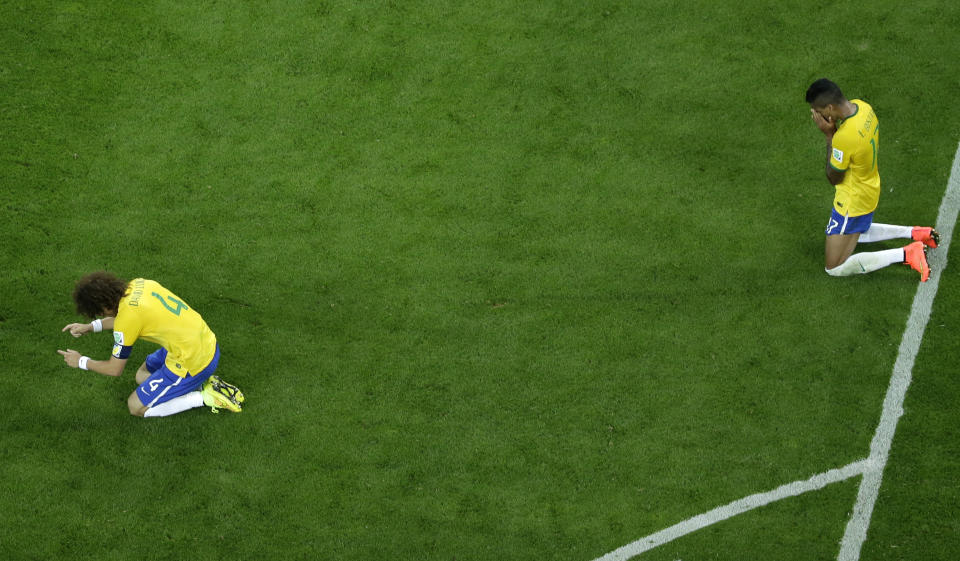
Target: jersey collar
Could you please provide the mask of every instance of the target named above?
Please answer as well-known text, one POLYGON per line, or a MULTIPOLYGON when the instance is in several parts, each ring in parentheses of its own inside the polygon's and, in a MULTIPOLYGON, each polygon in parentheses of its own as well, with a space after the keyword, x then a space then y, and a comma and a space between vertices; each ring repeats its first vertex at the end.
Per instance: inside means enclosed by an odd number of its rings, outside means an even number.
POLYGON ((859 113, 860 108, 859 104, 855 101, 851 101, 855 108, 854 112, 846 117, 838 121, 837 127, 839 128, 841 126, 849 119, 855 116, 859 113))

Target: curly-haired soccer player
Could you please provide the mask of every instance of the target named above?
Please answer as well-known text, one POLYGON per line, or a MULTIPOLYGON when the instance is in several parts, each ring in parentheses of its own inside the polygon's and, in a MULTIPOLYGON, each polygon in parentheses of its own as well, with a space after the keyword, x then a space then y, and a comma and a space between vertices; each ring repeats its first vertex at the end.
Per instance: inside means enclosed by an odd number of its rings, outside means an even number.
POLYGON ((921 281, 927 281, 930 271, 926 256, 926 248, 936 248, 940 236, 932 227, 913 227, 874 223, 873 215, 878 204, 880 192, 880 179, 877 162, 879 143, 879 121, 872 107, 860 99, 848 100, 837 85, 828 79, 818 79, 806 91, 806 101, 810 106, 813 121, 826 137, 826 177, 835 188, 833 208, 826 230, 825 263, 826 272, 834 277, 866 273, 897 263, 904 263, 920 273, 921 281), (913 239, 914 242, 901 248, 853 254, 857 243, 888 240, 897 238, 913 239))
POLYGON ((85 276, 77 282, 73 295, 78 313, 92 319, 92 323, 71 323, 62 329, 75 337, 108 329, 113 329, 114 341, 112 356, 104 361, 94 360, 71 349, 58 350, 68 366, 116 377, 121 375, 134 343, 140 339, 159 344, 161 348, 149 355, 136 373, 137 388, 126 401, 131 415, 146 417, 166 416, 206 405, 215 412, 221 408, 240 413, 244 396, 237 388, 214 375, 220 356, 216 337, 199 314, 180 298, 155 281, 139 278, 129 282, 120 279, 111 273, 100 271, 85 276))

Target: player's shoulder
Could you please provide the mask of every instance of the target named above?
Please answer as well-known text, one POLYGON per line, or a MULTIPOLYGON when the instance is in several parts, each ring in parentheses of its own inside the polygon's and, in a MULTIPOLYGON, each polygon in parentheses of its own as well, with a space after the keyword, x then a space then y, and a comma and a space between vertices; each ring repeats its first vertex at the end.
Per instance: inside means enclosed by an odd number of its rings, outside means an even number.
POLYGON ((855 121, 858 123, 875 122, 877 118, 875 111, 872 105, 861 99, 855 99, 850 101, 857 107, 857 113, 849 119, 855 121))
POLYGON ((836 131, 832 139, 832 146, 844 149, 851 148, 857 144, 859 140, 859 136, 856 132, 856 126, 841 126, 836 131))
POLYGON ((126 308, 137 307, 141 304, 144 291, 144 279, 140 278, 136 278, 128 282, 126 292, 120 301, 120 310, 126 308))
POLYGON ((858 130, 865 118, 872 114, 872 108, 866 103, 859 100, 850 100, 857 108, 856 112, 845 119, 837 129, 834 135, 833 144, 843 144, 849 146, 859 144, 862 139, 862 135, 858 134, 858 130))
POLYGON ((162 286, 157 282, 149 279, 141 278, 135 278, 129 282, 126 294, 121 300, 119 310, 140 311, 150 307, 151 301, 150 296, 160 290, 164 290, 162 286))
POLYGON ((155 293, 170 292, 165 287, 155 280, 143 278, 139 278, 133 280, 131 285, 134 292, 140 291, 144 295, 149 296, 155 293))

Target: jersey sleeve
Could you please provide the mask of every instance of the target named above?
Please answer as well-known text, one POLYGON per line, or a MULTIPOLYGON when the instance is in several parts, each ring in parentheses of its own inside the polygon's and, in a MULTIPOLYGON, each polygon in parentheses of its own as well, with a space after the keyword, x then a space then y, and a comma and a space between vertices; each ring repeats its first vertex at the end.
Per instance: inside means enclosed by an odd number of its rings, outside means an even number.
POLYGON ((136 314, 128 313, 119 313, 115 319, 113 332, 114 336, 114 344, 112 352, 112 356, 121 359, 125 359, 129 357, 131 353, 133 345, 139 337, 141 327, 136 314))
POLYGON ((847 135, 838 133, 834 135, 832 142, 831 153, 829 162, 830 166, 839 171, 845 171, 849 168, 851 156, 855 147, 848 139, 847 135))

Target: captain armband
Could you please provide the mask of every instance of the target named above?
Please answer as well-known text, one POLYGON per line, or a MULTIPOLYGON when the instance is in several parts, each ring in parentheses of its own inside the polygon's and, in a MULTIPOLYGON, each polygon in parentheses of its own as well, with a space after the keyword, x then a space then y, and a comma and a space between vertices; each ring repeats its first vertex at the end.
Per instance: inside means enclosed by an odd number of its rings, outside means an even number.
POLYGON ((127 359, 130 355, 132 351, 132 346, 114 345, 112 352, 112 356, 119 359, 127 359))

